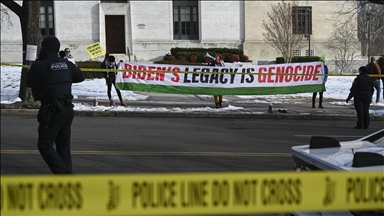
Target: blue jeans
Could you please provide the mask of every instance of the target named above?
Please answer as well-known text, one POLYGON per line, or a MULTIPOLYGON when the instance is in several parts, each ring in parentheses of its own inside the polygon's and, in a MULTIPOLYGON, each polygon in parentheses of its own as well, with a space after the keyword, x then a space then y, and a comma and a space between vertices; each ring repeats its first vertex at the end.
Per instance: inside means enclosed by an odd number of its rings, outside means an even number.
MULTIPOLYGON (((381 89, 380 84, 380 80, 376 80, 378 81, 373 81, 373 86, 376 90, 376 102, 377 104, 380 100, 380 93, 381 89)), ((371 102, 373 101, 373 95, 372 97, 371 102)))

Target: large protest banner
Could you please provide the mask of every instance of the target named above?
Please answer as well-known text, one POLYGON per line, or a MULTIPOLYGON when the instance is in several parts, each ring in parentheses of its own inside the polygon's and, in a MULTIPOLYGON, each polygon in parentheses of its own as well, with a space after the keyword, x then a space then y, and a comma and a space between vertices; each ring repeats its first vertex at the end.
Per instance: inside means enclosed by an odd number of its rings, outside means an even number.
POLYGON ((119 70, 128 70, 117 74, 116 85, 120 90, 126 90, 163 93, 186 94, 225 95, 261 95, 284 94, 289 94, 311 92, 320 92, 326 90, 323 84, 324 72, 324 66, 322 62, 313 62, 289 64, 263 65, 240 67, 216 67, 204 65, 200 66, 179 65, 147 64, 124 62, 119 65, 119 70))

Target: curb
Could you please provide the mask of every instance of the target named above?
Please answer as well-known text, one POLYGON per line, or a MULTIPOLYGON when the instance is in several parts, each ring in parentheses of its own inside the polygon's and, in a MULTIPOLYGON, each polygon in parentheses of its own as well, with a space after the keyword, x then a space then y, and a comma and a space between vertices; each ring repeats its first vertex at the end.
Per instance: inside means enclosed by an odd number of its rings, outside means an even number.
MULTIPOLYGON (((113 111, 75 111, 75 116, 103 117, 144 117, 167 118, 217 118, 240 119, 265 119, 288 120, 350 120, 356 120, 356 115, 340 115, 336 114, 332 115, 321 115, 299 114, 292 114, 270 113, 254 113, 250 112, 236 113, 232 112, 228 113, 220 113, 198 112, 179 113, 171 112, 135 112, 113 111)), ((1 109, 1 115, 16 115, 33 116, 37 115, 38 111, 37 109, 1 109)), ((370 116, 370 121, 384 121, 384 116, 370 116)))
POLYGON ((27 115, 25 116, 32 115, 37 115, 38 111, 38 109, 1 109, 1 115, 27 115))

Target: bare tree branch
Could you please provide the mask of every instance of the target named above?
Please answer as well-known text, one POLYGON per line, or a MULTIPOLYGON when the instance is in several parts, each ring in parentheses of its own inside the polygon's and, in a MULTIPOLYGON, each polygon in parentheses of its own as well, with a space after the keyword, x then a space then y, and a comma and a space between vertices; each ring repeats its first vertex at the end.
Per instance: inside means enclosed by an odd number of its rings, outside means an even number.
POLYGON ((371 42, 377 45, 373 47, 371 54, 377 55, 382 54, 384 49, 384 45, 382 42, 382 36, 384 32, 384 4, 373 4, 372 1, 364 0, 347 0, 342 3, 342 9, 336 12, 335 17, 331 20, 335 23, 341 28, 350 23, 358 21, 358 35, 359 39, 362 44, 362 55, 368 55, 368 31, 369 33, 371 42))
POLYGON ((360 48, 360 44, 356 36, 356 23, 348 23, 347 25, 339 26, 336 24, 334 24, 334 30, 331 37, 327 42, 327 48, 332 51, 335 56, 337 60, 336 63, 337 67, 341 70, 341 73, 344 73, 353 63, 354 59, 359 56, 360 48))
POLYGON ((15 13, 17 16, 22 17, 22 7, 14 1, 5 0, 1 0, 0 3, 1 3, 15 13))
POLYGON ((292 51, 304 47, 302 42, 304 37, 302 34, 293 34, 292 11, 292 4, 287 2, 282 2, 272 6, 272 11, 267 13, 267 20, 263 20, 263 27, 266 32, 262 34, 266 43, 278 51, 282 54, 285 62, 290 63, 292 59, 293 55, 292 51))

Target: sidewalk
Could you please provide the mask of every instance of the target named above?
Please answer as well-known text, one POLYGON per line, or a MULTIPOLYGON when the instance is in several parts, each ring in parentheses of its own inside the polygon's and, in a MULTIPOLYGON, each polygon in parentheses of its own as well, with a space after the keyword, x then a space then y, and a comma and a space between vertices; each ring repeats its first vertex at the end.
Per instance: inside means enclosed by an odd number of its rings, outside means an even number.
MULTIPOLYGON (((324 109, 312 108, 310 99, 293 99, 289 101, 273 104, 273 113, 268 113, 268 103, 264 101, 249 103, 244 99, 233 96, 224 96, 223 109, 215 109, 213 100, 203 99, 194 95, 169 94, 149 93, 150 92, 140 93, 148 96, 147 100, 129 101, 125 101, 129 110, 121 110, 117 109, 104 111, 90 110, 75 110, 76 116, 104 116, 127 117, 160 117, 193 118, 242 118, 265 119, 286 119, 309 120, 355 120, 357 119, 352 100, 347 106, 336 105, 329 103, 336 100, 325 98, 323 103, 324 109), (286 114, 277 110, 286 110, 286 114)), ((37 115, 37 109, 16 109, 9 105, 1 104, 1 115, 37 115)), ((384 121, 383 106, 375 106, 374 104, 370 106, 371 121, 384 121)), ((92 104, 92 99, 81 97, 74 100, 74 103, 92 104)), ((99 106, 109 107, 109 100, 99 100, 99 106)), ((120 107, 118 103, 115 104, 120 107)))

